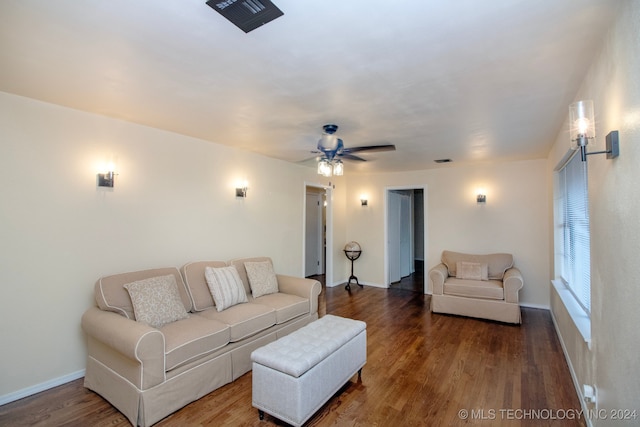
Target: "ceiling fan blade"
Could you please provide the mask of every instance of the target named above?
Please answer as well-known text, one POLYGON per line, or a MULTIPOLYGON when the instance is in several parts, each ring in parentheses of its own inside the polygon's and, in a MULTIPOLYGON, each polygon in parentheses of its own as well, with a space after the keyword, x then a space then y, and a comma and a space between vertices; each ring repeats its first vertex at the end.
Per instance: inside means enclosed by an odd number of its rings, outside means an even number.
POLYGON ((337 156, 343 159, 357 161, 367 161, 366 159, 347 153, 344 152, 342 153, 337 154, 337 156))
POLYGON ((365 151, 375 151, 379 152, 384 151, 395 151, 395 145, 391 144, 385 144, 383 145, 376 145, 364 146, 345 148, 344 147, 343 152, 348 153, 353 153, 365 151))

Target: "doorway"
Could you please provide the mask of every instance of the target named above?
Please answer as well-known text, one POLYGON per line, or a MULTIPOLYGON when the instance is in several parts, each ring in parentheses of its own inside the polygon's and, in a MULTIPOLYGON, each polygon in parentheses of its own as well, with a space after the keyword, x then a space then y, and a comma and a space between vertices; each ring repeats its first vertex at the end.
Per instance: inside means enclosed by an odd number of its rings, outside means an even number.
POLYGON ((328 282, 332 276, 332 258, 331 251, 326 249, 332 247, 332 188, 323 186, 305 183, 304 204, 304 220, 303 265, 304 277, 311 277, 331 286, 328 282))
POLYGON ((385 195, 385 235, 386 239, 385 258, 385 273, 388 287, 419 291, 425 294, 427 290, 424 282, 424 266, 426 242, 426 212, 424 200, 424 187, 416 187, 414 188, 387 188, 385 195))
POLYGON ((325 225, 324 190, 312 187, 307 187, 305 204, 306 208, 305 245, 305 269, 304 276, 307 277, 324 274, 325 257, 326 252, 325 245, 325 234, 324 236, 325 225))

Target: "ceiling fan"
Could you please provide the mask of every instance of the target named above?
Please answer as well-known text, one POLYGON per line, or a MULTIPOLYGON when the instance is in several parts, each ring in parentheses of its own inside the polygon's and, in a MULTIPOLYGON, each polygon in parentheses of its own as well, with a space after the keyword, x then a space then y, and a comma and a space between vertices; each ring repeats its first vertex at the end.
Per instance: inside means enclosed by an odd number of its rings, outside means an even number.
POLYGON ((348 148, 344 147, 343 140, 334 135, 338 129, 338 125, 332 124, 327 124, 322 127, 324 132, 318 143, 317 147, 318 151, 313 151, 313 153, 321 153, 322 155, 318 162, 318 174, 328 177, 334 175, 343 175, 344 167, 341 159, 356 161, 366 161, 366 159, 353 154, 368 151, 395 151, 395 145, 389 144, 362 146, 348 148))

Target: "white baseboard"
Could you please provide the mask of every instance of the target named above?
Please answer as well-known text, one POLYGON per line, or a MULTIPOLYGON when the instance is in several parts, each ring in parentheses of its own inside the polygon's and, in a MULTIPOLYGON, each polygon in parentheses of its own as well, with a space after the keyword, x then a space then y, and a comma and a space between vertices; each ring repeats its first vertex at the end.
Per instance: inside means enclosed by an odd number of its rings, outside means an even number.
POLYGON ((389 287, 387 286, 382 284, 376 283, 366 282, 360 281, 360 284, 363 285, 374 287, 387 289, 389 287))
POLYGON ((83 377, 85 374, 85 369, 72 373, 37 384, 17 391, 0 396, 0 406, 41 392, 67 383, 83 377))
MULTIPOLYGON (((382 288, 388 288, 387 286, 380 284, 362 281, 360 280, 357 282, 361 285, 364 285, 373 287, 382 288)), ((332 283, 333 284, 328 284, 325 286, 331 287, 342 286, 346 286, 347 282, 347 279, 344 279, 344 280, 332 283)), ((353 280, 351 283, 351 287, 357 286, 353 280)))
POLYGON ((527 303, 522 303, 522 301, 519 305, 522 307, 524 307, 538 309, 550 310, 550 306, 546 305, 537 304, 527 303))
MULTIPOLYGON (((550 311, 553 324, 558 338, 562 348, 565 359, 569 368, 571 377, 580 403, 583 414, 588 414, 589 411, 586 405, 584 397, 582 392, 582 388, 578 380, 566 347, 564 341, 563 337, 561 333, 555 317, 553 311, 550 311)), ((584 418, 588 427, 592 427, 593 425, 591 417, 585 416, 584 418)))

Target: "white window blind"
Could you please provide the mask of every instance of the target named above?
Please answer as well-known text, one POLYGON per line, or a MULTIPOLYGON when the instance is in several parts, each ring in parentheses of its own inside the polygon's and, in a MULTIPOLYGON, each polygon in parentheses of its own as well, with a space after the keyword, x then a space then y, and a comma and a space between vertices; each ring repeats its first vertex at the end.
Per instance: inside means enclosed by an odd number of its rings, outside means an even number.
POLYGON ((561 278, 587 313, 590 314, 590 239, 588 193, 587 178, 587 162, 581 161, 580 155, 574 155, 558 173, 558 197, 555 202, 560 203, 556 211, 561 218, 556 218, 557 224, 561 229, 557 236, 561 238, 562 242, 556 242, 556 249, 561 249, 560 260, 561 264, 560 273, 561 278))

